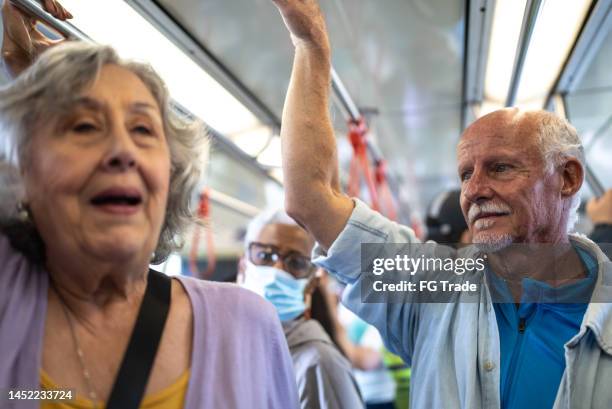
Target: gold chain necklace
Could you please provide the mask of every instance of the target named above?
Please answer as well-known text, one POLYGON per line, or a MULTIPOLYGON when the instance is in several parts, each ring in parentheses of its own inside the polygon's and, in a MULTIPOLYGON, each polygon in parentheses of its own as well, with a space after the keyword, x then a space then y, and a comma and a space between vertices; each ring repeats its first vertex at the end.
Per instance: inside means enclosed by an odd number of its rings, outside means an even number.
POLYGON ((68 307, 64 299, 55 286, 54 284, 53 287, 60 301, 61 306, 69 326, 73 342, 76 348, 76 353, 88 391, 88 396, 92 403, 93 409, 97 408, 96 402, 98 398, 93 385, 90 373, 85 365, 84 354, 79 344, 73 319, 68 307))

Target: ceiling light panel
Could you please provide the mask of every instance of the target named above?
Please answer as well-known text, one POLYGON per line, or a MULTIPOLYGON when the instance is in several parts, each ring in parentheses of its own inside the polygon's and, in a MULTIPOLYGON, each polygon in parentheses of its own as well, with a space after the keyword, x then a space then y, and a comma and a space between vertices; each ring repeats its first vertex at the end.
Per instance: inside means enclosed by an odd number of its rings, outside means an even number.
POLYGON ((176 46, 130 6, 121 0, 105 0, 103 7, 92 7, 91 2, 75 0, 65 0, 61 2, 75 17, 71 22, 82 31, 97 42, 112 45, 123 57, 149 62, 164 79, 173 98, 220 133, 225 135, 241 133, 247 130, 264 126, 250 111, 176 46))
POLYGON ((517 105, 526 109, 543 109, 544 102, 560 73, 575 41, 589 9, 591 0, 545 0, 539 13, 529 46, 518 89, 517 100, 517 105))
POLYGON ((500 107, 503 107, 507 96, 512 74, 526 3, 526 0, 497 0, 495 3, 495 9, 492 26, 491 39, 485 77, 485 99, 490 104, 495 104, 500 107))

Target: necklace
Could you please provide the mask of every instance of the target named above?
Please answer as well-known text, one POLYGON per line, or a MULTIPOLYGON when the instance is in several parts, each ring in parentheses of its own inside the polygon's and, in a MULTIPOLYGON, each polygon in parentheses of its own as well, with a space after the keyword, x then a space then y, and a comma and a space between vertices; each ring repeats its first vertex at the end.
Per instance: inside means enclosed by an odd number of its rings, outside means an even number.
POLYGON ((97 399, 97 395, 94 389, 90 373, 85 365, 84 354, 78 340, 74 323, 73 318, 64 299, 55 286, 54 284, 53 287, 60 301, 61 306, 69 326, 74 345, 75 345, 77 356, 88 391, 88 396, 92 403, 94 409, 98 408, 97 407, 96 403, 97 399))

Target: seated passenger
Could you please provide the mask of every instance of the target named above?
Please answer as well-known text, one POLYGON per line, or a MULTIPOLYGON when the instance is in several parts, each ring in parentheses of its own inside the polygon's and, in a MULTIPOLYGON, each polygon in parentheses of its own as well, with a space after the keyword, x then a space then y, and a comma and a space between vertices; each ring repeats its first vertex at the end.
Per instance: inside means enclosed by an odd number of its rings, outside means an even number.
MULTIPOLYGON (((229 284, 216 284, 183 277, 171 278, 149 269, 149 263, 161 263, 177 246, 177 239, 192 220, 189 203, 203 166, 202 154, 208 140, 200 124, 186 122, 171 109, 166 86, 150 66, 121 60, 112 48, 83 42, 67 42, 44 51, 28 69, 23 59, 33 54, 18 52, 31 50, 34 26, 6 0, 3 9, 5 34, 4 47, 20 54, 3 53, 11 68, 26 68, 14 81, 0 88, 0 122, 11 149, 9 157, 19 173, 8 170, 7 177, 14 185, 9 198, 0 202, 0 388, 5 395, 8 390, 71 389, 76 395, 55 397, 73 400, 42 401, 42 408, 241 408, 297 408, 298 403, 290 356, 275 310, 248 291, 229 284), (22 41, 9 47, 8 41, 22 41)), ((41 402, 2 395, 0 407, 38 408, 41 402)))
POLYGON ((318 240, 315 262, 348 284, 342 301, 358 315, 378 328, 386 345, 412 366, 411 408, 508 408, 609 408, 612 401, 612 314, 612 265, 596 244, 582 236, 569 234, 578 204, 578 193, 584 178, 584 153, 575 129, 562 119, 546 111, 524 112, 513 108, 496 111, 477 120, 466 129, 457 145, 458 173, 461 183, 461 207, 476 248, 471 250, 488 258, 485 268, 455 274, 458 283, 469 279, 482 284, 473 293, 459 292, 447 303, 416 303, 421 295, 405 290, 394 303, 363 303, 375 291, 368 281, 369 273, 362 273, 362 243, 387 244, 369 247, 374 254, 365 254, 364 267, 378 257, 381 261, 393 256, 393 243, 405 243, 402 247, 413 260, 442 252, 458 259, 461 255, 444 246, 435 245, 427 254, 411 229, 393 222, 368 208, 363 202, 345 196, 338 186, 336 142, 328 109, 331 77, 330 47, 325 22, 316 0, 274 0, 291 34, 295 49, 294 66, 284 109, 281 134, 287 212, 318 240), (490 285, 494 280, 511 293, 509 299, 493 301, 490 285), (549 259, 537 258, 538 243, 548 243, 553 253, 549 259), (539 294, 548 302, 535 302, 531 297, 539 294))
POLYGON ((282 323, 292 357, 301 405, 303 409, 319 408, 324 409, 341 408, 352 409, 363 408, 363 404, 348 362, 342 355, 318 321, 311 319, 311 294, 316 285, 315 267, 310 260, 310 255, 314 242, 309 235, 281 210, 263 212, 249 224, 245 239, 245 254, 238 277, 240 285, 253 291, 272 303, 282 323))

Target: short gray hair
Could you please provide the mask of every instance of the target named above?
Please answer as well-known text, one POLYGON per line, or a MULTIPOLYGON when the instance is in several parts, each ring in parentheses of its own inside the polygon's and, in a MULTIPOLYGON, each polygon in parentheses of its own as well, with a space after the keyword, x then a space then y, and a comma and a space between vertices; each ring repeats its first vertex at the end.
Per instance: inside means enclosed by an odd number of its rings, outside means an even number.
MULTIPOLYGON (((53 119, 70 107, 79 93, 95 81, 104 65, 111 64, 125 68, 138 76, 155 98, 160 108, 171 157, 171 174, 165 218, 152 262, 156 264, 166 260, 169 254, 182 246, 181 236, 188 225, 194 221, 190 205, 193 192, 200 179, 208 148, 208 138, 203 124, 180 115, 171 106, 168 91, 163 81, 150 65, 121 59, 113 48, 81 41, 72 41, 55 46, 43 53, 35 63, 10 83, 0 88, 0 133, 6 138, 4 147, 9 161, 19 168, 28 167, 28 156, 32 138, 40 124, 53 119)), ((0 202, 0 219, 3 226, 20 224, 15 205, 23 191, 23 187, 15 186, 12 190, 12 200, 0 202)), ((33 260, 42 260, 43 254, 25 254, 33 260)), ((40 237, 22 237, 21 240, 40 240, 40 237)), ((16 238, 9 233, 20 229, 11 229, 8 234, 13 242, 16 238)), ((37 233, 35 228, 22 230, 37 233)))
MULTIPOLYGON (((552 172, 568 158, 576 158, 585 170, 586 160, 584 150, 581 140, 576 130, 566 119, 547 111, 539 111, 539 121, 538 143, 541 154, 547 167, 547 172, 552 172)), ((580 195, 578 191, 572 198, 567 227, 568 231, 572 230, 578 218, 577 210, 580 204, 580 195)))
POLYGON ((244 241, 245 248, 248 248, 249 244, 256 241, 264 227, 271 224, 282 224, 299 226, 283 209, 270 209, 265 211, 264 211, 251 220, 247 228, 244 241))

